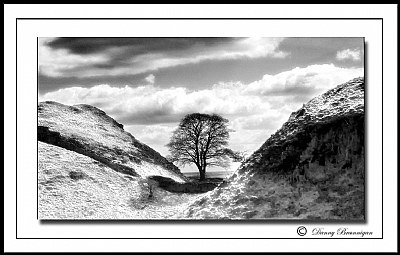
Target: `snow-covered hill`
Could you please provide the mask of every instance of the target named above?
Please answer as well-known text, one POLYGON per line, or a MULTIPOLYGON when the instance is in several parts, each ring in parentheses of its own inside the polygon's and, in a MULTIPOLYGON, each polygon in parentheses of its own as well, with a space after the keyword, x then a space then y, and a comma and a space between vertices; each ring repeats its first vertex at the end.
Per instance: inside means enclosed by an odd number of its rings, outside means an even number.
POLYGON ((365 170, 364 159, 365 155, 364 146, 364 78, 356 78, 344 84, 340 85, 313 99, 297 111, 292 113, 287 122, 274 134, 254 153, 250 156, 228 180, 217 188, 199 199, 188 208, 185 216, 200 219, 206 218, 213 219, 313 219, 363 220, 365 215, 364 206, 364 176, 365 170))
POLYGON ((124 131, 122 125, 97 108, 87 105, 69 106, 54 102, 41 102, 38 106, 38 169, 39 219, 160 219, 180 217, 180 213, 187 204, 200 195, 196 194, 173 193, 161 188, 159 183, 153 179, 168 180, 172 187, 190 185, 187 178, 182 174, 178 168, 148 146, 140 142, 129 133, 124 131))
POLYGON ((39 164, 38 173, 38 203, 39 219, 137 219, 172 219, 182 217, 180 214, 190 201, 196 198, 199 194, 178 194, 169 192, 153 186, 151 197, 148 184, 141 178, 117 172, 104 164, 87 156, 56 146, 38 141, 39 164))
POLYGON ((110 117, 104 112, 97 108, 89 105, 81 105, 69 106, 54 102, 41 102, 38 106, 38 140, 47 143, 71 150, 94 159, 121 173, 142 177, 155 176, 160 176, 172 179, 179 183, 187 182, 187 178, 181 174, 179 169, 154 150, 136 139, 129 133, 123 130, 123 126, 110 117))
POLYGON ((171 163, 158 153, 123 130, 123 126, 97 108, 87 105, 68 106, 53 102, 43 102, 38 105, 39 181, 39 219, 262 219, 363 220, 365 216, 364 177, 365 172, 364 127, 364 78, 357 78, 339 86, 313 99, 289 117, 288 121, 239 167, 232 176, 215 189, 204 194, 196 193, 201 186, 191 182, 171 163))

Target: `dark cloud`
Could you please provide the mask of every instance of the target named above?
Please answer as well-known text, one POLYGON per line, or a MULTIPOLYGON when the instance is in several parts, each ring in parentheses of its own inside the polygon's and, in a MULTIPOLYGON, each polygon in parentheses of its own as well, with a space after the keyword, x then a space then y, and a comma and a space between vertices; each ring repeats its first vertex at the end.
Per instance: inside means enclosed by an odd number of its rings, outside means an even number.
POLYGON ((191 37, 179 38, 160 38, 156 37, 148 38, 97 38, 93 37, 83 38, 68 37, 66 38, 58 38, 47 43, 48 46, 54 49, 65 49, 72 53, 81 55, 90 54, 101 52, 110 48, 119 47, 128 47, 131 56, 152 53, 188 49, 195 45, 211 46, 233 41, 235 38, 202 37, 200 38, 191 37))
MULTIPOLYGON (((94 63, 77 64, 66 68, 62 68, 58 70, 64 77, 71 77, 78 76, 85 78, 81 73, 91 74, 104 72, 105 74, 122 68, 131 69, 136 72, 140 70, 148 68, 146 65, 147 61, 152 61, 145 58, 159 53, 161 57, 178 59, 186 57, 197 52, 203 52, 216 47, 228 45, 239 38, 217 37, 207 37, 197 38, 193 37, 183 38, 72 38, 68 38, 57 38, 45 43, 51 50, 64 49, 69 53, 79 55, 84 57, 97 55, 103 57, 94 63), (112 49, 111 52, 106 50, 112 49), (144 57, 144 59, 139 58, 144 57)), ((115 80, 111 76, 109 80, 115 80)))

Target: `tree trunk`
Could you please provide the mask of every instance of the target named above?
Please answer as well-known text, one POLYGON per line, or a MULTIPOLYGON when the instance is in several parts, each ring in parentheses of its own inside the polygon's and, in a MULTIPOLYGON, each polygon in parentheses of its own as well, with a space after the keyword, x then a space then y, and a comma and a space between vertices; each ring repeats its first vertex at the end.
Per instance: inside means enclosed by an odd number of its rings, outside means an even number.
POLYGON ((200 177, 199 181, 200 179, 200 181, 204 181, 206 177, 205 173, 205 169, 199 169, 200 177))

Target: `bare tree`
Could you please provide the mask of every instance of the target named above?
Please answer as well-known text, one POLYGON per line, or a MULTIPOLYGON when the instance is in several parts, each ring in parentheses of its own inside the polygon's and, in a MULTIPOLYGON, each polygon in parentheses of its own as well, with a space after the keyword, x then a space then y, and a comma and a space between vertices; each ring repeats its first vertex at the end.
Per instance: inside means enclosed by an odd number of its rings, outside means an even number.
POLYGON ((170 141, 167 145, 171 154, 169 159, 182 165, 191 164, 195 164, 199 171, 200 175, 200 180, 205 180, 206 174, 206 170, 208 166, 219 166, 224 167, 228 165, 230 158, 236 161, 240 161, 241 157, 240 153, 235 152, 225 146, 228 146, 229 132, 232 132, 227 128, 228 120, 216 114, 211 115, 198 113, 193 113, 185 116, 181 121, 177 129, 174 131, 170 141))

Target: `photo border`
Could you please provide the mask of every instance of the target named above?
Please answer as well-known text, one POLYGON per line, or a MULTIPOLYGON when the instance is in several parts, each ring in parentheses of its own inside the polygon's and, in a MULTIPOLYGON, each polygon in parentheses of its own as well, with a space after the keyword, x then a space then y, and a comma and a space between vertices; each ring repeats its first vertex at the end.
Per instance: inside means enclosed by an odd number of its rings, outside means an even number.
MULTIPOLYGON (((383 129, 383 18, 16 18, 16 106, 16 115, 18 115, 18 110, 17 106, 18 100, 18 61, 17 57, 18 53, 18 21, 21 20, 380 20, 382 32, 382 131, 383 129)), ((262 238, 216 237, 203 237, 199 238, 183 237, 158 237, 154 238, 142 237, 137 238, 121 237, 111 237, 107 238, 103 237, 68 237, 64 238, 56 237, 53 238, 49 237, 18 237, 18 164, 18 143, 18 132, 16 132, 16 224, 16 239, 340 239, 383 239, 383 152, 383 131, 382 134, 382 236, 374 238, 370 237, 328 238, 296 237, 286 238, 274 237, 262 238)), ((317 223, 315 221, 295 220, 238 220, 227 221, 211 220, 164 220, 166 219, 142 220, 129 219, 123 220, 75 220, 46 220, 46 222, 59 224, 79 222, 91 223, 96 222, 119 223, 128 221, 143 224, 174 223, 185 224, 196 223, 207 224, 208 222, 226 224, 237 223, 241 224, 273 222, 276 223, 317 223)), ((343 222, 350 223, 366 223, 366 209, 364 220, 357 220, 349 222, 341 220, 336 220, 316 221, 324 224, 343 222)), ((366 64, 365 60, 366 52, 364 51, 364 83, 365 81, 366 64)), ((37 69, 39 64, 38 51, 38 36, 37 39, 37 69)), ((37 73, 37 92, 39 88, 39 73, 37 73)), ((366 194, 364 193, 364 208, 366 208, 366 194)), ((37 197, 37 221, 38 220, 38 195, 37 197)), ((37 104, 39 101, 39 95, 37 94, 37 104)), ((366 109, 366 99, 363 107, 366 109)), ((364 117, 364 127, 366 127, 366 122, 364 117)), ((366 142, 366 135, 364 139, 364 145, 366 142)), ((364 48, 365 50, 365 36, 364 38, 364 48)), ((16 129, 18 120, 16 117, 16 129)), ((36 151, 38 154, 38 142, 36 151)), ((37 164, 39 162, 37 153, 37 164)), ((364 191, 366 183, 364 181, 364 191)), ((37 170, 37 178, 38 176, 38 168, 37 170)), ((365 155, 364 162, 366 162, 365 155)))

